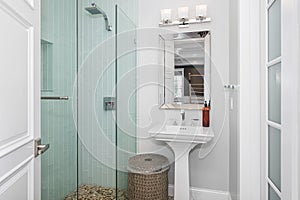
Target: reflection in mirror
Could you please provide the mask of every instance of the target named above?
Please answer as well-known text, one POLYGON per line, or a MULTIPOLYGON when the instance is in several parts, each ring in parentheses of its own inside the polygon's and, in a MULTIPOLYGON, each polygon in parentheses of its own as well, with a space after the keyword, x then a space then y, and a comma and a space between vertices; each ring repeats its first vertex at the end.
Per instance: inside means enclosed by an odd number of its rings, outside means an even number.
POLYGON ((205 101, 210 101, 210 31, 200 31, 198 32, 194 32, 175 34, 161 35, 161 44, 163 45, 164 53, 164 103, 160 108, 167 109, 197 109, 201 108, 205 101))

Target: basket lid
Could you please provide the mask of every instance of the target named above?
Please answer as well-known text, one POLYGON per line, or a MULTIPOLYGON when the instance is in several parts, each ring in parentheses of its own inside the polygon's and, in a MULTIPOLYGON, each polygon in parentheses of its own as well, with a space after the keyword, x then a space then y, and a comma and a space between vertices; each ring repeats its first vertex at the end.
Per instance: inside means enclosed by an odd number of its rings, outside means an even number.
POLYGON ((168 159, 164 156, 156 154, 139 154, 141 155, 137 155, 130 158, 128 162, 128 171, 133 173, 146 174, 150 174, 159 173, 169 169, 169 163, 168 159))

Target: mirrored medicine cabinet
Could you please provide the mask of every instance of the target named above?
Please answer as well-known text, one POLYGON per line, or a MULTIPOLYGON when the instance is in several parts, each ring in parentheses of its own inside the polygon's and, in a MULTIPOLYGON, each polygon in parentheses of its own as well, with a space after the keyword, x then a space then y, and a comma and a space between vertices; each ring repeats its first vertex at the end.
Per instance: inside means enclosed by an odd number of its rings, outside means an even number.
POLYGON ((163 93, 161 109, 175 109, 194 110, 201 109, 205 101, 210 101, 211 63, 211 35, 210 31, 197 31, 195 32, 191 32, 170 34, 160 35, 160 48, 162 49, 163 69, 162 83, 163 85, 163 93))

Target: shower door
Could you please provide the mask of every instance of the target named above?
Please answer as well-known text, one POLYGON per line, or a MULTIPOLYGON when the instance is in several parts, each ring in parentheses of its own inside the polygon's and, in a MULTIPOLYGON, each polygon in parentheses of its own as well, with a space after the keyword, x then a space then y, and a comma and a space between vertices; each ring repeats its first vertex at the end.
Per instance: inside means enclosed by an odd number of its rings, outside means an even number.
POLYGON ((76 113, 77 108, 76 104, 77 96, 76 92, 77 60, 77 42, 76 1, 70 0, 60 1, 62 0, 42 0, 42 12, 41 55, 41 94, 42 98, 41 103, 41 139, 44 144, 50 144, 49 150, 45 152, 41 158, 42 160, 42 200, 62 200, 71 192, 76 191, 77 183, 77 148, 76 113))
POLYGON ((115 198, 116 194, 116 125, 115 111, 116 113, 115 98, 115 62, 114 17, 114 1, 103 1, 97 0, 88 2, 84 0, 78 0, 78 65, 79 69, 78 74, 78 194, 87 199, 92 196, 97 199, 104 199, 115 198), (106 29, 105 18, 96 10, 90 13, 91 3, 95 3, 98 9, 107 15, 108 21, 113 27, 112 32, 106 29))
POLYGON ((118 6, 112 1, 98 1, 92 2, 107 15, 109 24, 112 25, 112 31, 107 30, 103 16, 88 12, 90 4, 83 0, 79 0, 78 9, 78 58, 79 62, 78 81, 78 175, 78 193, 87 196, 92 193, 96 198, 119 199, 126 199, 127 179, 127 164, 128 158, 136 153, 136 96, 135 92, 136 82, 136 48, 135 46, 136 28, 134 24, 118 6))
POLYGON ((136 25, 124 10, 117 5, 116 8, 116 80, 117 112, 116 120, 117 124, 116 136, 117 148, 117 187, 120 191, 120 193, 127 190, 127 181, 128 183, 127 169, 128 159, 132 156, 134 156, 137 150, 136 138, 137 128, 136 130, 137 112, 136 106, 137 104, 137 85, 136 80, 137 62, 136 39, 136 25))

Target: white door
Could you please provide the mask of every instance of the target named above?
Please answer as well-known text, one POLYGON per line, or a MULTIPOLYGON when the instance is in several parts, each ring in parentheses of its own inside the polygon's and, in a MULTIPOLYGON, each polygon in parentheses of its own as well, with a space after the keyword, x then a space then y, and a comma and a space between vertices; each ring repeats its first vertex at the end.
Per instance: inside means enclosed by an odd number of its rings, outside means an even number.
POLYGON ((299 200, 299 182, 300 178, 299 167, 299 126, 300 116, 299 86, 300 44, 300 28, 300 0, 247 0, 240 2, 240 17, 239 21, 240 41, 240 91, 240 145, 240 200, 299 200))
POLYGON ((35 159, 34 142, 40 135, 40 59, 40 0, 0 0, 0 101, 0 200, 39 200, 40 196, 39 192, 40 188, 39 158, 35 159))
POLYGON ((265 47, 261 47, 266 49, 263 59, 264 65, 262 68, 262 127, 262 164, 263 168, 262 175, 262 200, 298 200, 297 174, 298 166, 298 152, 297 148, 298 130, 298 118, 297 111, 299 107, 297 92, 298 88, 297 85, 299 78, 298 72, 299 64, 298 60, 299 54, 299 43, 297 26, 298 22, 297 6, 298 0, 264 0, 264 12, 265 22, 263 26, 264 37, 262 37, 265 47))
POLYGON ((263 188, 264 200, 280 200, 282 195, 282 185, 281 176, 282 172, 281 168, 282 158, 282 138, 284 134, 281 129, 282 120, 281 113, 281 88, 282 82, 281 73, 282 65, 281 58, 282 54, 281 43, 282 45, 281 32, 282 28, 281 23, 281 8, 282 0, 273 0, 271 1, 265 0, 265 11, 266 23, 265 27, 266 35, 264 44, 265 44, 266 53, 263 59, 265 64, 262 68, 262 82, 264 86, 262 89, 262 95, 263 99, 262 108, 263 115, 262 122, 262 151, 264 155, 262 161, 265 165, 264 169, 266 170, 263 174, 264 181, 262 186, 263 188))

